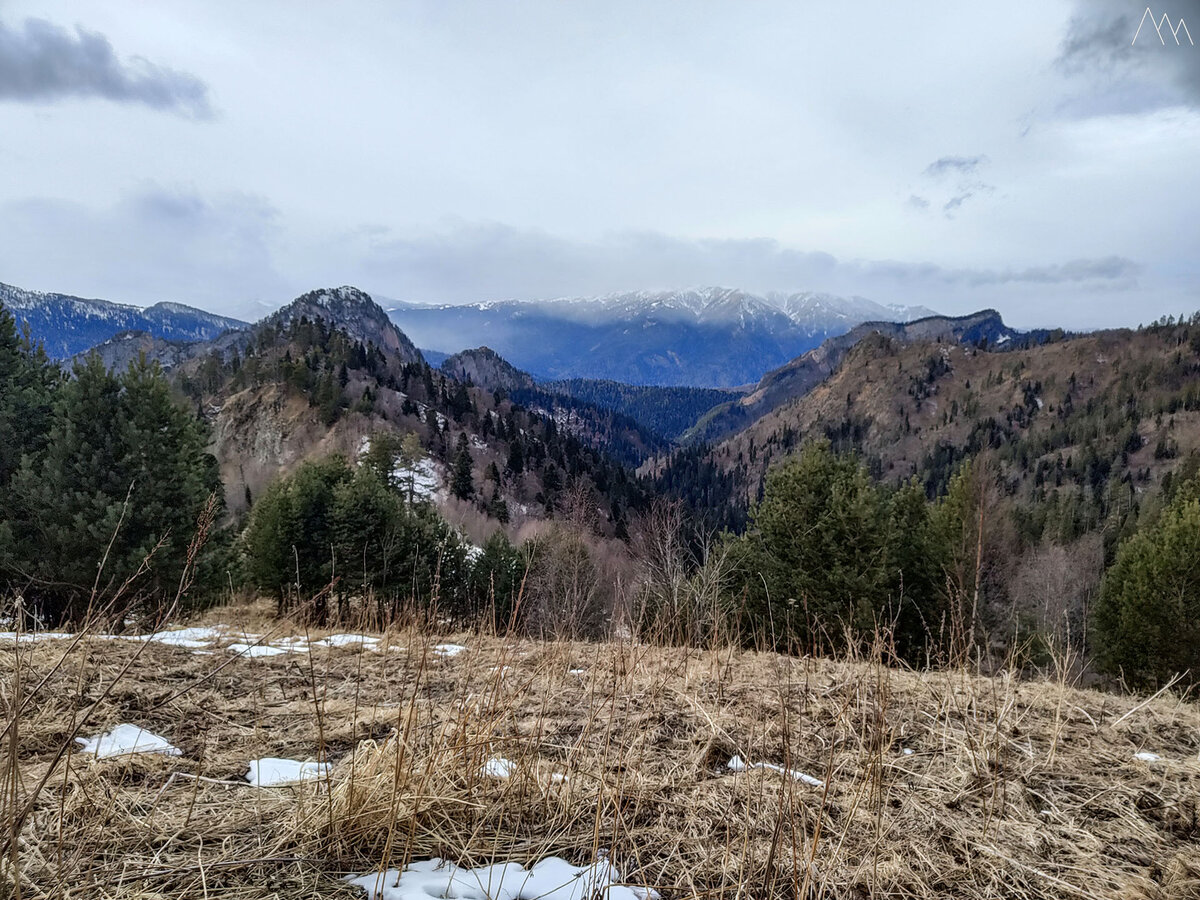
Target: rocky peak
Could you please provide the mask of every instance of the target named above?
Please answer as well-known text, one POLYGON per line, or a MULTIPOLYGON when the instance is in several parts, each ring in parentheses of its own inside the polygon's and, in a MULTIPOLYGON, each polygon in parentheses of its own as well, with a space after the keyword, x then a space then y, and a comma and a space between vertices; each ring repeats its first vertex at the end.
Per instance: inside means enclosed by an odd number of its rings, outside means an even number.
POLYGON ((388 317, 387 313, 365 292, 353 286, 343 286, 335 288, 319 289, 306 293, 268 317, 263 322, 284 327, 301 318, 312 320, 322 319, 331 327, 344 331, 352 338, 365 344, 372 343, 399 356, 405 362, 416 362, 422 359, 421 354, 410 340, 388 317))
POLYGON ((532 376, 514 367, 494 351, 484 346, 455 354, 446 359, 441 366, 442 371, 459 381, 468 381, 487 390, 497 390, 510 391, 533 388, 535 383, 532 376))

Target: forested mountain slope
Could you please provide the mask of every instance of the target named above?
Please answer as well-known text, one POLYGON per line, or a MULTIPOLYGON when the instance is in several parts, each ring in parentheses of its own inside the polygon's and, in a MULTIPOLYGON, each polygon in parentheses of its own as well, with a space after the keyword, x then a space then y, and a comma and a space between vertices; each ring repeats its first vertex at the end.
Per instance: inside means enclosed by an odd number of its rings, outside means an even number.
POLYGON ((1187 454, 1200 448, 1200 319, 1136 330, 1115 330, 1074 337, 1043 336, 1044 343, 1003 351, 944 340, 905 341, 879 332, 849 348, 830 374, 801 397, 784 404, 718 444, 682 451, 655 470, 660 486, 716 511, 730 503, 739 522, 759 490, 766 469, 810 438, 825 438, 837 448, 861 453, 878 476, 895 482, 916 476, 931 497, 944 490, 954 468, 964 460, 986 451, 995 458, 1008 493, 1024 500, 1041 500, 1039 515, 1058 523, 1069 535, 1094 526, 1116 506, 1136 504, 1187 454))

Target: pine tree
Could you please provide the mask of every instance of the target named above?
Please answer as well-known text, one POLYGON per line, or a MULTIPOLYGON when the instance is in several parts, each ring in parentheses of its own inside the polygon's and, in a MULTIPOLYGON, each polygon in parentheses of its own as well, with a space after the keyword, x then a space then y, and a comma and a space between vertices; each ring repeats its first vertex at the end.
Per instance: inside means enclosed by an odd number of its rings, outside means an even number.
POLYGON ((1190 672, 1193 682, 1200 667, 1200 479, 1184 483, 1157 521, 1141 529, 1120 547, 1113 563, 1105 575, 1094 621, 1098 657, 1103 671, 1122 675, 1132 686, 1149 687, 1167 682, 1175 673, 1190 672))
POLYGON ((462 500, 469 500, 474 496, 475 492, 472 473, 473 469, 473 460, 470 453, 466 433, 462 432, 459 436, 455 455, 452 466, 451 489, 452 494, 462 500))
POLYGON ((175 402, 159 368, 140 359, 121 377, 107 371, 96 355, 74 368, 74 376, 56 391, 46 451, 25 457, 13 484, 14 501, 36 541, 36 553, 26 553, 21 574, 29 584, 25 593, 50 620, 81 616, 89 602, 112 600, 136 573, 137 582, 122 595, 126 604, 139 597, 151 608, 175 595, 198 518, 211 494, 221 495, 216 461, 206 452, 207 436, 201 424, 175 402), (148 571, 137 574, 148 559, 148 571))

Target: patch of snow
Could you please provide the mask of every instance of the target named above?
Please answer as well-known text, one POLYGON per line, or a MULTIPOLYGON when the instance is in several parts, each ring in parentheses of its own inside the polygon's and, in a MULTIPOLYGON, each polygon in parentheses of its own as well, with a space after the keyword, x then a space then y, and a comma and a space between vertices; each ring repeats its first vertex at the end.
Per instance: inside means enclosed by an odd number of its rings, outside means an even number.
POLYGON ((902 754, 906 756, 913 755, 915 751, 910 748, 902 748, 902 754))
POLYGON ((224 636, 222 628, 217 627, 193 627, 168 631, 163 631, 142 635, 121 636, 128 640, 158 643, 182 648, 197 649, 208 647, 215 641, 221 640, 224 636))
POLYGON ((817 788, 824 788, 824 782, 808 774, 793 770, 789 770, 777 765, 766 763, 747 764, 740 756, 734 755, 728 763, 728 768, 735 773, 743 773, 755 769, 775 771, 789 776, 807 785, 817 788))
POLYGON ((173 756, 180 756, 182 752, 163 738, 132 724, 121 724, 106 733, 89 738, 75 738, 81 746, 80 752, 94 754, 98 759, 109 758, 142 753, 158 753, 173 756))
POLYGON ((309 779, 318 779, 328 776, 330 767, 328 763, 320 763, 309 761, 303 762, 285 758, 260 758, 250 762, 246 778, 250 784, 263 787, 293 784, 309 779))
POLYGON ((501 757, 495 757, 488 760, 480 769, 480 777, 487 777, 501 779, 506 779, 512 776, 516 770, 516 764, 509 760, 501 757))
POLYGON ((444 475, 442 468, 437 462, 428 457, 424 457, 409 466, 397 465, 393 470, 393 477, 396 483, 406 495, 411 486, 413 499, 434 501, 441 487, 444 475))
POLYGON ((618 870, 608 860, 600 860, 586 867, 577 867, 558 857, 547 857, 526 870, 522 865, 511 862, 471 868, 461 867, 438 858, 412 863, 403 870, 394 869, 346 879, 351 883, 364 889, 371 900, 429 900, 433 898, 459 898, 463 900, 591 900, 596 896, 608 900, 657 900, 658 892, 620 885, 618 870))
POLYGON ((1140 761, 1147 762, 1157 762, 1161 760, 1161 757, 1157 754, 1147 751, 1142 751, 1134 754, 1134 758, 1140 761))
POLYGON ((312 642, 313 646, 336 648, 348 647, 353 646, 368 649, 376 649, 380 639, 376 637, 359 634, 334 634, 324 639, 312 642))
POLYGON ((38 631, 17 633, 11 632, 0 632, 0 640, 7 641, 15 641, 18 643, 32 643, 41 640, 51 640, 73 638, 75 635, 69 633, 55 632, 42 632, 38 631))
POLYGON ((231 652, 251 658, 270 657, 285 654, 290 651, 286 649, 264 644, 258 644, 252 645, 244 643, 234 643, 229 645, 227 649, 231 652))
POLYGON ((469 649, 461 645, 449 643, 442 643, 432 647, 432 652, 436 655, 443 657, 453 657, 469 649))
POLYGON ((1011 340, 1011 336, 1006 334, 999 336, 996 341, 996 345, 1001 345, 1011 340))
POLYGON ((1040 397, 1036 397, 1035 399, 1038 409, 1040 410, 1044 408, 1044 400, 1040 397))
POLYGON ((577 675, 582 675, 586 674, 586 669, 580 668, 573 668, 568 670, 568 674, 577 675))

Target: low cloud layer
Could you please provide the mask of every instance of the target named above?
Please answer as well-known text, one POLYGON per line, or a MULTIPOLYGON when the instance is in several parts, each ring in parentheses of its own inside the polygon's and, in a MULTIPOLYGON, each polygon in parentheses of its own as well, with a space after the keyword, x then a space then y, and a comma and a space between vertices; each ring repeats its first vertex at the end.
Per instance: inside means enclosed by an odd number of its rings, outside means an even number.
POLYGON ((74 33, 44 20, 27 19, 23 28, 11 28, 0 22, 0 100, 31 103, 44 103, 74 97, 97 97, 120 103, 138 104, 198 119, 210 118, 213 114, 207 85, 193 75, 157 65, 137 56, 122 63, 105 35, 77 27, 74 33))
POLYGON ((1140 262, 1117 255, 1011 267, 961 267, 929 262, 840 258, 822 250, 792 247, 771 239, 690 239, 649 232, 616 233, 596 240, 577 240, 497 223, 451 223, 440 228, 400 231, 378 226, 302 240, 281 225, 277 211, 261 197, 237 194, 210 197, 149 184, 109 209, 97 210, 57 200, 35 199, 0 205, 0 280, 32 288, 84 294, 140 304, 175 299, 251 320, 314 286, 353 283, 383 297, 412 301, 451 303, 596 295, 619 291, 721 285, 763 292, 809 290, 866 296, 881 302, 920 304, 954 315, 996 305, 1017 325, 1135 324, 1127 316, 1097 318, 1103 296, 1139 290, 1146 271, 1140 262), (34 275, 44 270, 71 272, 71 279, 48 282, 34 275))

